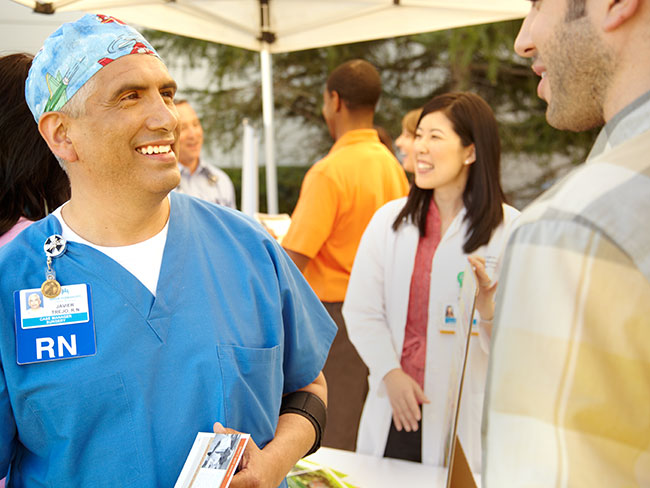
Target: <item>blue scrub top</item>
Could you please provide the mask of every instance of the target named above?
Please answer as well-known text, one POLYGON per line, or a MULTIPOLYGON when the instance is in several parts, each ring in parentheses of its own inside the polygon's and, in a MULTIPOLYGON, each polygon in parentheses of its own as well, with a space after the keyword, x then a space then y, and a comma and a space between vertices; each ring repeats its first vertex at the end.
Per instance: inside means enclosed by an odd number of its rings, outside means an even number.
POLYGON ((15 290, 41 287, 46 263, 42 245, 49 235, 62 232, 58 220, 51 216, 29 227, 0 251, 0 441, 0 475, 11 466, 9 486, 171 487, 175 483, 197 431, 212 431, 213 422, 250 434, 261 448, 274 437, 282 395, 310 384, 322 369, 337 327, 284 251, 260 226, 238 212, 172 192, 169 229, 155 298, 135 277, 103 253, 79 243, 68 243, 66 252, 52 263, 61 285, 90 283, 95 322, 97 351, 96 356, 23 365, 17 365, 12 295, 15 290))

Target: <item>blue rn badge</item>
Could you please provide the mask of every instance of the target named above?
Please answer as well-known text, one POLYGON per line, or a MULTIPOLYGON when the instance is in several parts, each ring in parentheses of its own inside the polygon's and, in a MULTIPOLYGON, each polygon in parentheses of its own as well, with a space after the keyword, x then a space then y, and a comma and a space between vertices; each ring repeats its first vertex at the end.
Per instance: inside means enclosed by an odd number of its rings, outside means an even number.
POLYGON ((43 296, 40 288, 20 290, 14 292, 14 299, 17 363, 22 365, 32 363, 89 356, 96 354, 96 343, 90 285, 86 284, 61 286, 61 293, 53 299, 43 296))

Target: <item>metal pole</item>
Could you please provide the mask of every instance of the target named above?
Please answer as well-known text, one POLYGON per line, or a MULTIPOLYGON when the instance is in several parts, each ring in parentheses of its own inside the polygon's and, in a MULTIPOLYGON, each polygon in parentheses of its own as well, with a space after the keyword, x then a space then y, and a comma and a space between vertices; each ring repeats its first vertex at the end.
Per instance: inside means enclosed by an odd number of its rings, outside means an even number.
POLYGON ((275 158, 274 137, 274 126, 273 122, 274 114, 273 89, 272 64, 268 43, 263 43, 263 47, 260 53, 262 84, 263 117, 265 150, 266 178, 267 204, 267 213, 272 214, 278 214, 277 173, 275 158))
POLYGON ((241 211, 253 218, 258 211, 258 184, 257 143, 254 129, 249 123, 247 119, 243 119, 243 147, 242 164, 241 211))

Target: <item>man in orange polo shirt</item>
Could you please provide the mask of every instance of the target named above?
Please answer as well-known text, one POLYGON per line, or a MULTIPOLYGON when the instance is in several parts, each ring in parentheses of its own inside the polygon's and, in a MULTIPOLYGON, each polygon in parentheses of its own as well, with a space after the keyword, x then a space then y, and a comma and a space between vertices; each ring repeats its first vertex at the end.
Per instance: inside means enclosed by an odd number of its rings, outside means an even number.
POLYGON ((381 81, 377 70, 368 62, 356 58, 341 65, 329 75, 323 95, 323 115, 335 143, 326 157, 315 164, 306 174, 288 233, 283 240, 283 246, 305 277, 339 327, 323 371, 328 382, 328 421, 323 440, 323 446, 354 450, 359 421, 368 386, 367 381, 368 370, 349 341, 341 310, 353 262, 362 234, 375 211, 388 201, 405 196, 408 191, 408 183, 402 168, 390 151, 381 142, 373 126, 374 110, 381 92, 381 81))

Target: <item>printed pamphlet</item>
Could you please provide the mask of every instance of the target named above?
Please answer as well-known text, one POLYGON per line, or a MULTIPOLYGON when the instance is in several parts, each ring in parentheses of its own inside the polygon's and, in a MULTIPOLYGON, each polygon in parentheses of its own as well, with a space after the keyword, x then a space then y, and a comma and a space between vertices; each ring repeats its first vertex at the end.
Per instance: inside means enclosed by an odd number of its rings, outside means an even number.
POLYGON ((250 436, 249 434, 219 434, 199 432, 195 440, 174 488, 227 488, 230 483, 241 458, 250 436))

